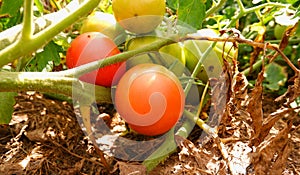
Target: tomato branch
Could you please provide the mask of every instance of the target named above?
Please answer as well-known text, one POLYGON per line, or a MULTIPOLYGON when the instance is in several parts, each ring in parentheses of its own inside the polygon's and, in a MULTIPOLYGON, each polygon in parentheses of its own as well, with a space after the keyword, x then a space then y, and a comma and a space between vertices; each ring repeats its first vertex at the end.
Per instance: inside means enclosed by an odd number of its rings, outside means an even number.
POLYGON ((240 11, 236 14, 237 15, 233 17, 230 22, 225 28, 228 28, 236 24, 237 20, 238 20, 245 15, 251 13, 255 12, 269 6, 273 7, 277 7, 284 8, 288 7, 288 5, 279 3, 274 3, 272 2, 266 3, 256 6, 249 8, 245 8, 241 0, 237 0, 237 1, 239 8, 240 11))
POLYGON ((90 84, 82 82, 75 78, 64 77, 55 75, 55 74, 44 72, 0 72, 0 92, 7 92, 30 91, 35 91, 52 93, 65 95, 71 97, 76 97, 81 99, 86 98, 90 98, 91 90, 95 90, 95 95, 92 97, 98 102, 102 102, 111 103, 111 92, 110 88, 105 88, 101 86, 97 86, 90 84))
POLYGON ((213 5, 210 9, 206 11, 206 14, 205 18, 207 18, 213 14, 217 11, 222 8, 222 7, 226 2, 226 0, 220 0, 217 4, 213 5))
POLYGON ((168 39, 164 39, 155 42, 146 47, 135 50, 124 52, 107 58, 102 60, 97 61, 71 69, 63 71, 57 72, 0 72, 0 92, 9 92, 28 91, 32 91, 47 92, 65 95, 71 97, 82 97, 81 93, 85 96, 91 94, 90 89, 95 89, 95 97, 97 102, 104 102, 111 103, 111 89, 93 85, 79 81, 77 78, 74 78, 96 69, 115 63, 124 61, 138 54, 145 52, 157 50, 161 47, 168 44, 175 42, 175 41, 168 39))
POLYGON ((265 48, 269 49, 274 50, 279 53, 290 67, 296 72, 300 71, 289 59, 280 49, 277 45, 268 43, 265 43, 255 42, 249 39, 245 39, 238 37, 225 38, 219 37, 220 38, 206 37, 192 37, 188 36, 181 39, 182 40, 207 40, 217 42, 229 42, 236 43, 234 42, 242 43, 253 46, 261 48, 265 48))
POLYGON ((32 36, 33 32, 33 4, 33 0, 25 0, 24 3, 24 9, 23 26, 21 40, 30 40, 32 36))
POLYGON ((70 77, 78 77, 84 74, 103 67, 116 63, 125 61, 134 56, 139 54, 157 50, 163 46, 166 45, 177 42, 171 39, 161 39, 159 40, 154 42, 150 44, 146 47, 143 47, 139 49, 128 51, 115 55, 106 58, 101 60, 96 61, 71 69, 64 71, 59 72, 59 74, 70 77))
MULTIPOLYGON (((63 9, 59 11, 54 13, 55 15, 51 16, 51 24, 41 31, 33 35, 30 40, 25 39, 25 41, 22 36, 19 40, 18 36, 19 32, 15 32, 16 36, 11 36, 14 38, 10 41, 14 42, 0 51, 0 68, 7 64, 29 53, 32 53, 47 43, 60 32, 72 24, 80 18, 88 13, 93 9, 99 4, 100 0, 96 0, 90 1, 87 0, 80 4, 78 0, 76 1, 72 1, 63 9)), ((31 33, 32 28, 33 24, 29 24, 30 18, 30 14, 27 13, 24 19, 24 24, 26 28, 23 30, 24 34, 21 34, 26 38, 28 38, 28 34, 31 33)), ((26 0, 25 3, 28 7, 25 8, 29 11, 30 7, 31 0, 26 0)), ((20 26, 19 28, 15 28, 20 31, 20 26)), ((4 38, 6 43, 8 41, 4 38)))

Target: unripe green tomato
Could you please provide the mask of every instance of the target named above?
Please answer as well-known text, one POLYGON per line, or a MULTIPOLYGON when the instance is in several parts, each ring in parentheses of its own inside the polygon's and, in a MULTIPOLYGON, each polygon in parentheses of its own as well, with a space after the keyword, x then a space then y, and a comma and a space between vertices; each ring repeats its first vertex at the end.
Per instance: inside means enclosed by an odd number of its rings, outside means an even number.
MULTIPOLYGON (((185 67, 185 56, 183 47, 178 43, 174 43, 163 47, 160 49, 155 54, 154 52, 145 54, 138 55, 131 59, 126 62, 127 66, 127 68, 130 68, 136 65, 144 63, 154 63, 165 66, 166 67, 173 72, 176 76, 180 76, 183 74, 185 67)), ((153 43, 164 38, 160 38, 155 36, 143 36, 141 37, 137 37, 130 40, 126 43, 126 50, 133 50, 141 48, 153 43)))
POLYGON ((112 39, 116 42, 117 41, 122 42, 122 39, 124 42, 126 35, 125 30, 119 25, 112 14, 105 13, 101 12, 94 12, 94 13, 88 16, 83 22, 80 32, 82 35, 82 33, 91 32, 100 32, 112 39))
POLYGON ((275 38, 279 40, 280 39, 282 39, 282 36, 285 31, 286 30, 288 26, 277 24, 276 24, 274 28, 274 34, 275 38))
MULTIPOLYGON (((202 64, 202 67, 200 71, 197 76, 197 77, 205 83, 210 78, 218 78, 222 70, 223 61, 223 57, 230 62, 230 60, 234 59, 236 52, 236 50, 232 47, 232 43, 229 42, 225 44, 225 48, 224 46, 224 42, 218 42, 212 51, 210 51, 208 55, 202 64), (223 49, 224 47, 224 51, 223 53, 223 49)), ((192 72, 194 69, 199 60, 208 48, 212 43, 212 41, 202 40, 186 40, 188 41, 184 41, 184 47, 186 51, 186 67, 192 72)), ((210 29, 202 29, 197 31, 198 32, 193 34, 190 36, 201 37, 218 37, 217 33, 214 30, 210 29)))

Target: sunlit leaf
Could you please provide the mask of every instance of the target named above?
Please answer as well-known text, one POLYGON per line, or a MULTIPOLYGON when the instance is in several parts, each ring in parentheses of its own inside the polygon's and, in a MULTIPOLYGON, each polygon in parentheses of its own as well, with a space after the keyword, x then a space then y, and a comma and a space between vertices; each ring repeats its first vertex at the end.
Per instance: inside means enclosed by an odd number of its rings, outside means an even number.
POLYGON ((23 0, 3 0, 2 3, 0 11, 0 14, 7 14, 11 16, 15 16, 23 4, 23 0))
POLYGON ((178 17, 178 19, 188 24, 197 29, 199 29, 202 27, 202 23, 205 17, 205 10, 206 8, 204 2, 201 0, 193 0, 189 1, 185 0, 179 0, 178 17))

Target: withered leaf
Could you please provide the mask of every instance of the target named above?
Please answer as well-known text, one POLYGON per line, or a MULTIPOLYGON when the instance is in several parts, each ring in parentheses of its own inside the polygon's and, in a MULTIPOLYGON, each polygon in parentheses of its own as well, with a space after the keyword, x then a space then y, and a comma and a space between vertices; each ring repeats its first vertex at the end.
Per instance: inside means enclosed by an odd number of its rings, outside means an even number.
POLYGON ((283 170, 285 159, 287 156, 282 154, 282 152, 288 152, 289 147, 287 146, 289 143, 289 133, 292 127, 292 123, 293 122, 289 121, 283 130, 282 130, 275 136, 270 138, 264 142, 261 143, 257 148, 255 153, 252 153, 252 159, 251 161, 254 167, 255 173, 255 174, 259 175, 268 174, 272 174, 277 173, 281 174, 282 172, 279 173, 279 171, 283 170), (280 169, 274 170, 274 166, 279 166, 276 164, 281 164, 282 167, 280 169))
MULTIPOLYGON (((252 136, 252 140, 255 140, 259 135, 260 134, 263 122, 262 100, 262 94, 263 90, 262 83, 264 79, 264 71, 262 70, 259 74, 254 88, 251 93, 248 105, 247 106, 247 111, 250 115, 252 120, 251 124, 252 130, 253 128, 254 133, 252 136)), ((260 143, 253 143, 251 144, 257 145, 260 143)))
POLYGON ((117 164, 119 168, 120 174, 121 175, 142 175, 147 174, 146 171, 146 167, 144 165, 136 163, 132 163, 124 162, 119 161, 117 164))
POLYGON ((274 100, 278 102, 281 101, 282 101, 286 100, 285 105, 289 105, 291 103, 297 98, 300 96, 300 72, 299 70, 293 78, 292 77, 294 84, 288 86, 288 90, 281 96, 276 99, 274 100))

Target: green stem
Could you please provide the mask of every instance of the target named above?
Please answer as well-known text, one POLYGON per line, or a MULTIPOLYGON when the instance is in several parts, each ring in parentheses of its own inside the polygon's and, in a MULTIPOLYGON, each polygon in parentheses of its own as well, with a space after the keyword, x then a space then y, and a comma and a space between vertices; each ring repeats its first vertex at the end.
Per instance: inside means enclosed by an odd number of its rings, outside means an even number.
POLYGON ((239 7, 239 11, 240 9, 239 13, 245 13, 245 9, 246 10, 241 0, 237 0, 237 3, 239 7))
POLYGON ((79 81, 77 80, 79 79, 58 76, 54 74, 50 73, 40 72, 0 72, 0 92, 8 92, 29 91, 33 91, 46 92, 65 95, 70 97, 74 97, 79 99, 86 98, 91 96, 91 90, 95 90, 95 101, 100 102, 111 103, 111 92, 110 88, 105 88, 101 86, 97 86, 79 81))
MULTIPOLYGON (((262 66, 262 60, 258 60, 257 62, 253 64, 252 69, 253 70, 255 70, 262 66)), ((250 72, 250 67, 248 67, 248 68, 242 71, 242 73, 246 76, 248 76, 250 72)))
POLYGON ((173 43, 175 41, 168 39, 164 39, 155 42, 150 45, 146 47, 135 50, 125 52, 109 57, 105 59, 93 62, 89 64, 80 66, 76 68, 64 71, 58 72, 0 72, 0 92, 32 91, 47 92, 65 95, 71 97, 81 97, 81 94, 85 95, 89 95, 91 88, 95 88, 95 96, 97 102, 104 102, 111 103, 111 89, 92 85, 84 83, 73 77, 77 77, 93 70, 115 63, 125 61, 133 56, 144 52, 157 50, 161 47, 167 44, 173 43))
MULTIPOLYGON (((198 74, 201 69, 201 66, 205 60, 208 56, 208 55, 212 50, 215 46, 217 42, 213 42, 205 51, 201 57, 198 61, 198 62, 195 67, 192 73, 191 78, 193 80, 198 74)), ((189 92, 191 88, 193 83, 192 82, 192 81, 189 81, 186 86, 184 90, 185 94, 189 94, 187 93, 189 92)))
POLYGON ((240 10, 238 14, 234 17, 230 20, 232 21, 224 28, 228 28, 234 25, 238 19, 239 19, 245 15, 249 13, 251 13, 261 9, 269 6, 276 7, 286 8, 288 5, 283 4, 279 3, 274 3, 272 2, 266 3, 256 6, 249 8, 244 8, 244 7, 241 0, 237 0, 238 4, 240 8, 240 10))
POLYGON ((216 5, 212 7, 208 10, 207 9, 205 18, 209 17, 210 16, 220 9, 224 4, 225 2, 226 4, 226 0, 220 0, 216 5))
POLYGON ((134 56, 138 54, 157 50, 163 46, 166 45, 176 42, 170 39, 162 39, 152 43, 146 47, 144 47, 134 50, 123 52, 119 54, 108 57, 104 59, 92 62, 75 68, 76 69, 71 69, 64 71, 59 72, 57 73, 65 76, 72 77, 74 77, 72 76, 78 77, 86 73, 109 65, 112 64, 125 61, 134 56))
POLYGON ((33 0, 25 0, 24 3, 24 11, 23 24, 22 35, 21 40, 29 41, 31 39, 33 32, 33 0))
MULTIPOLYGON (((99 4, 100 0, 91 0, 83 2, 79 7, 75 1, 71 1, 66 8, 61 10, 55 13, 61 14, 59 18, 53 21, 56 21, 45 29, 34 35, 30 40, 30 41, 22 39, 13 43, 1 50, 0 55, 0 68, 7 64, 27 54, 35 51, 40 48, 47 43, 60 32, 72 24, 81 17, 87 14, 99 4), (18 52, 15 51, 18 50, 18 52)), ((30 0, 25 0, 28 1, 30 0)))

